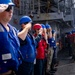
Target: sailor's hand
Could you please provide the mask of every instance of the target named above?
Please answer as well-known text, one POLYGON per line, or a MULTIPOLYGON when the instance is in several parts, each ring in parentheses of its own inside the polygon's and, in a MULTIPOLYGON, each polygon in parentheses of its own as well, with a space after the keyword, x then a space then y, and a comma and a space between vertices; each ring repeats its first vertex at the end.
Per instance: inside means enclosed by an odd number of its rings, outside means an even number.
POLYGON ((42 35, 43 31, 43 28, 40 28, 39 33, 40 34, 42 35))
POLYGON ((26 24, 25 27, 25 28, 30 29, 31 29, 31 25, 32 25, 30 22, 26 24))

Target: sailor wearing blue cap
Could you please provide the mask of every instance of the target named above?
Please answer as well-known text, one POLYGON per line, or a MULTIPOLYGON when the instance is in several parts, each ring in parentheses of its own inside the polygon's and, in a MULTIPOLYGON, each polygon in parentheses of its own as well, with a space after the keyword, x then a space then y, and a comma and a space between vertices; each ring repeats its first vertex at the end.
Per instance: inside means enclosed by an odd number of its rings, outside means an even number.
POLYGON ((46 28, 44 24, 41 24, 41 25, 43 29, 43 34, 46 41, 47 44, 48 42, 47 37, 47 33, 45 32, 47 32, 46 28))
POLYGON ((12 13, 13 9, 12 9, 14 5, 14 3, 10 0, 0 0, 0 74, 5 74, 5 75, 9 73, 10 75, 12 70, 16 71, 18 68, 19 62, 18 58, 19 60, 19 55, 17 55, 18 53, 19 47, 20 45, 18 39, 16 30, 14 30, 14 28, 9 24, 8 23, 10 20, 12 16, 12 13), (15 55, 14 53, 15 50, 15 55))
MULTIPOLYGON (((27 35, 26 36, 24 39, 19 38, 21 47, 20 48, 21 54, 22 52, 23 59, 22 63, 19 68, 18 73, 18 75, 31 75, 31 74, 33 71, 34 65, 34 61, 36 57, 36 47, 41 38, 42 32, 44 31, 40 30, 38 37, 37 35, 37 38, 34 38, 30 32, 31 28, 29 28, 26 32, 27 35)), ((22 18, 21 16, 20 23, 21 27, 20 32, 25 28, 28 26, 26 24, 30 23, 32 26, 32 19, 28 16, 23 16, 22 18)))
POLYGON ((52 36, 52 31, 51 33, 52 29, 50 25, 50 24, 47 23, 45 26, 46 28, 48 37, 51 38, 52 36))
POLYGON ((56 35, 56 31, 54 30, 52 30, 52 37, 53 38, 49 39, 50 46, 53 47, 53 52, 54 50, 53 55, 51 65, 51 71, 56 71, 56 68, 54 67, 57 62, 57 52, 56 47, 57 49, 56 42, 56 38, 55 40, 56 35))

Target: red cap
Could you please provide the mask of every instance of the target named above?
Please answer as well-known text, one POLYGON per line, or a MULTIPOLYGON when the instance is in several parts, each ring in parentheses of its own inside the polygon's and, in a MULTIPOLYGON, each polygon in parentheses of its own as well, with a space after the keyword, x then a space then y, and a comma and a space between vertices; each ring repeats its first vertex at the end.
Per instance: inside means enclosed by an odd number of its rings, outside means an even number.
POLYGON ((33 28, 34 30, 42 28, 41 24, 37 23, 38 24, 34 24, 33 28))

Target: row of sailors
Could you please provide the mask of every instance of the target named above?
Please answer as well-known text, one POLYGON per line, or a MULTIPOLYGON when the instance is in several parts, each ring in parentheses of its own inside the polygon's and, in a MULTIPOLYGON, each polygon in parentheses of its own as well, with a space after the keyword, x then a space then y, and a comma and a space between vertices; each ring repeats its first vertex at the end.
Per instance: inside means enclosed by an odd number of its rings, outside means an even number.
POLYGON ((43 24, 43 27, 42 25, 38 23, 33 25, 33 28, 32 25, 32 20, 29 16, 25 16, 21 17, 20 22, 21 28, 22 29, 18 30, 10 24, 9 23, 10 19, 11 20, 13 12, 13 8, 15 4, 11 1, 13 0, 0 0, 0 75, 16 75, 14 74, 19 75, 33 75, 33 70, 35 75, 44 75, 44 68, 46 72, 50 72, 51 68, 52 70, 54 69, 54 65, 56 61, 57 56, 56 51, 56 44, 55 35, 55 31, 53 30, 52 29, 50 25, 46 25, 46 28, 43 24), (34 31, 34 34, 31 34, 31 27, 34 31), (47 60, 46 62, 46 66, 44 66, 45 60, 47 60), (51 36, 54 35, 54 37, 51 36), (36 62, 33 61, 36 60, 36 62), (47 27, 47 32, 46 30, 47 27), (35 62, 35 67, 34 65, 35 62))

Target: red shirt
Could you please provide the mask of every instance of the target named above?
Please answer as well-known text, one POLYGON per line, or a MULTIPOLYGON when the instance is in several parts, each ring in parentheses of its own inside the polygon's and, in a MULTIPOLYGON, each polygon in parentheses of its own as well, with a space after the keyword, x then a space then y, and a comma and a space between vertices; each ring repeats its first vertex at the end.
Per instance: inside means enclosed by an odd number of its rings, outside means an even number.
MULTIPOLYGON (((37 49, 37 53, 36 58, 39 59, 44 59, 45 57, 45 49, 47 48, 47 44, 45 40, 43 38, 39 41, 37 49)), ((36 34, 33 35, 36 36, 36 34)))

